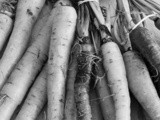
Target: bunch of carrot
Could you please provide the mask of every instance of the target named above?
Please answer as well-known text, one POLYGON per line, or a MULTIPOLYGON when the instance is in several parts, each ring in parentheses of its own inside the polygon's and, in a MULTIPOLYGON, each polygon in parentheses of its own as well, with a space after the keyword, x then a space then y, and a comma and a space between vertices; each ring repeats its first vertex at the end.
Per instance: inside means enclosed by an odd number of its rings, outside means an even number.
POLYGON ((148 17, 155 23, 155 27, 160 28, 160 6, 155 0, 64 0, 0 0, 0 52, 1 56, 0 61, 0 120, 147 120, 160 120, 160 99, 158 94, 160 89, 159 73, 160 71, 160 47, 151 31, 146 26, 145 21, 148 17), (156 73, 156 77, 151 76, 156 73))

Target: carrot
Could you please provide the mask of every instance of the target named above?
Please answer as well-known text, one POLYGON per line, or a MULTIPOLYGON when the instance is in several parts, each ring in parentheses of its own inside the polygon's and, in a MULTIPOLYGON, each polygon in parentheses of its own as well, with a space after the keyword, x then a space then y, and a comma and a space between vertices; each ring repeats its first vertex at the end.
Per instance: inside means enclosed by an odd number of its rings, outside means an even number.
MULTIPOLYGON (((96 81, 96 88, 97 96, 98 96, 101 108, 104 119, 105 120, 115 120, 115 108, 112 95, 108 83, 109 85, 103 66, 102 61, 98 61, 97 60, 95 69, 96 81)), ((113 12, 115 12, 111 6, 111 5, 115 4, 116 1, 114 0, 100 0, 100 1, 102 12, 106 22, 105 22, 109 29, 111 22, 111 13, 112 15, 116 14, 113 12)), ((100 49, 100 38, 96 37, 96 33, 93 33, 95 37, 94 39, 95 43, 96 41, 97 49, 100 49)), ((96 52, 97 56, 100 58, 102 57, 100 52, 96 52)))
POLYGON ((78 68, 75 84, 75 95, 76 105, 78 117, 78 119, 85 120, 91 120, 92 118, 91 109, 90 104, 88 90, 89 92, 89 85, 91 77, 92 63, 92 59, 93 59, 91 55, 93 54, 93 50, 89 44, 85 44, 84 47, 84 48, 80 54, 77 59, 78 64, 78 68))
POLYGON ((77 30, 78 34, 77 36, 78 42, 80 46, 80 50, 78 54, 77 55, 77 61, 78 67, 75 84, 75 99, 77 111, 77 118, 81 120, 91 120, 92 118, 91 105, 90 107, 89 92, 90 88, 89 85, 91 81, 91 77, 93 61, 94 57, 94 50, 89 33, 90 19, 90 12, 87 6, 88 5, 84 3, 84 4, 79 5, 78 9, 78 13, 77 30))
MULTIPOLYGON (((130 34, 130 38, 134 48, 138 50, 143 56, 144 57, 145 57, 152 67, 156 68, 156 70, 160 72, 160 64, 159 66, 160 62, 159 63, 160 57, 159 58, 160 53, 160 47, 157 42, 156 40, 156 36, 152 32, 145 28, 141 27, 138 27, 133 30, 132 30, 130 34)), ((160 82, 159 81, 154 85, 158 86, 160 82)), ((157 87, 157 91, 159 92, 159 87, 157 87)))
MULTIPOLYGON (((135 26, 135 25, 132 21, 132 24, 130 24, 132 20, 132 18, 130 16, 130 11, 128 10, 129 11, 125 11, 127 15, 125 16, 127 19, 127 23, 128 23, 130 27, 126 28, 130 30, 131 30, 130 33, 130 39, 133 46, 135 48, 142 53, 142 54, 150 63, 152 65, 160 71, 160 61, 159 63, 160 59, 160 48, 153 33, 146 28, 137 26, 139 27, 134 28, 135 26)), ((121 4, 125 4, 120 0, 121 4)), ((128 1, 126 1, 125 3, 126 5, 128 1)), ((124 5, 123 6, 124 8, 124 5)))
POLYGON ((7 0, 5 1, 1 1, 0 6, 0 37, 1 35, 0 40, 0 52, 2 52, 2 50, 4 46, 4 45, 7 41, 7 40, 9 37, 10 33, 11 33, 14 21, 13 18, 15 14, 15 12, 17 0, 7 0))
POLYGON ((68 67, 68 62, 70 51, 71 46, 73 41, 75 32, 76 22, 77 17, 75 9, 71 6, 69 1, 65 0, 66 1, 60 0, 56 3, 55 2, 54 11, 54 15, 52 27, 52 33, 51 38, 49 51, 48 68, 48 81, 47 85, 48 105, 48 111, 47 109, 48 115, 47 113, 48 120, 62 120, 63 118, 64 111, 65 91, 66 75, 68 67))
POLYGON ((6 48, 0 61, 0 87, 1 89, 3 85, 13 69, 17 62, 19 61, 27 47, 32 28, 36 20, 38 15, 42 8, 45 2, 45 0, 20 0, 18 3, 17 9, 16 11, 15 22, 13 30, 6 48))
POLYGON ((123 58, 117 44, 113 42, 108 42, 104 44, 103 44, 101 48, 103 55, 103 62, 104 68, 106 72, 107 76, 111 91, 112 94, 114 94, 113 96, 114 104, 115 104, 116 120, 130 120, 130 99, 128 87, 128 83, 127 83, 125 67, 124 63, 123 58))
POLYGON ((32 31, 30 38, 30 39, 31 44, 34 40, 35 41, 36 38, 43 27, 47 21, 49 16, 52 9, 51 3, 48 1, 45 2, 47 3, 43 6, 42 10, 39 15, 37 19, 36 23, 35 23, 33 28, 32 31))
POLYGON ((156 39, 153 33, 147 29, 142 27, 137 27, 137 28, 133 30, 130 34, 130 38, 133 45, 133 47, 134 47, 140 51, 143 55, 143 56, 147 58, 147 59, 150 63, 151 65, 155 66, 158 70, 159 72, 160 70, 160 48, 156 41, 156 39))
POLYGON ((132 92, 136 98, 149 115, 153 120, 159 120, 160 118, 160 113, 159 115, 160 107, 160 101, 156 90, 153 84, 149 74, 148 70, 141 57, 136 54, 135 52, 129 51, 123 54, 123 55, 126 67, 127 74, 129 87, 132 92))
POLYGON ((46 24, 41 31, 37 38, 27 50, 12 72, 9 78, 5 84, 0 92, 0 112, 1 120, 10 120, 10 118, 17 107, 22 101, 26 93, 33 82, 35 78, 40 71, 42 67, 47 60, 48 51, 49 43, 51 32, 51 25, 53 17, 54 16, 52 12, 51 15, 48 20, 46 24))
MULTIPOLYGON (((64 118, 66 120, 76 120, 77 117, 76 114, 77 116, 76 112, 77 114, 76 108, 74 96, 74 84, 77 72, 77 60, 76 51, 75 54, 74 52, 72 56, 71 54, 71 62, 69 66, 67 78, 67 82, 66 85, 67 83, 66 92, 66 96, 65 100, 66 99, 65 103, 64 118)), ((73 46, 72 50, 74 51, 74 47, 76 46, 73 46)))
POLYGON ((90 74, 91 76, 92 64, 92 56, 88 56, 90 55, 94 54, 93 53, 92 49, 90 45, 85 45, 83 46, 87 48, 85 49, 83 49, 82 53, 78 56, 77 60, 79 68, 78 66, 78 68, 75 84, 75 95, 76 105, 78 117, 78 119, 85 120, 91 120, 92 118, 91 109, 90 104, 88 90, 89 92, 89 85, 91 77, 90 74))
MULTIPOLYGON (((140 106, 133 96, 132 93, 130 99, 131 97, 131 120, 140 120, 144 117, 141 115, 143 114, 142 109, 141 110, 140 106)), ((132 48, 131 44, 126 44, 127 42, 130 43, 130 42, 128 34, 124 33, 126 32, 121 32, 120 38, 122 39, 118 40, 118 41, 122 46, 124 50, 123 52, 124 54, 128 54, 128 52, 132 52, 132 48), (126 42, 125 44, 121 44, 124 43, 120 41, 126 41, 126 42)), ((117 20, 119 24, 118 27, 121 27, 121 31, 124 31, 125 30, 124 26, 124 22, 122 17, 124 16, 120 15, 119 15, 117 20)), ((134 15, 135 18, 139 18, 139 16, 136 16, 134 15)), ((135 71, 131 71, 129 72, 133 72, 135 71)), ((126 66, 124 67, 129 67, 127 66, 126 66)), ((136 87, 135 89, 137 89, 136 87)), ((123 56, 124 58, 124 55, 123 56)))
MULTIPOLYGON (((111 92, 112 95, 113 93, 113 97, 115 108, 115 119, 118 120, 130 120, 130 98, 129 93, 127 80, 126 75, 125 67, 122 55, 118 46, 115 42, 112 42, 113 38, 111 37, 110 28, 109 29, 106 25, 106 21, 108 25, 109 24, 109 22, 105 20, 103 16, 99 7, 99 4, 95 2, 92 2, 91 8, 94 9, 93 12, 98 22, 98 25, 95 24, 95 26, 98 26, 101 37, 101 49, 103 61, 103 65, 107 76, 108 82, 110 86, 111 92)), ((110 26, 110 25, 107 26, 111 27, 110 26)))
POLYGON ((35 120, 35 119, 38 115, 42 109, 47 100, 47 84, 46 86, 47 82, 47 74, 46 70, 47 66, 46 67, 45 66, 38 77, 37 77, 35 82, 31 88, 29 93, 28 94, 27 98, 25 100, 24 105, 23 103, 22 107, 15 120, 35 120))
MULTIPOLYGON (((98 7, 95 2, 95 7, 92 7, 93 11, 97 11, 93 13, 95 14, 95 15, 99 24, 99 30, 101 37, 101 49, 103 61, 103 65, 107 76, 108 82, 110 86, 111 94, 113 94, 113 98, 115 107, 115 119, 118 120, 130 120, 130 97, 129 93, 128 84, 126 76, 126 72, 124 63, 123 58, 121 54, 121 52, 118 46, 115 42, 112 41, 113 39, 109 30, 110 30, 110 25, 106 26, 106 22, 107 22, 108 25, 109 23, 110 22, 105 21, 103 16, 98 18, 101 14, 102 14, 98 7)), ((107 18, 109 18, 108 16, 107 18)))
MULTIPOLYGON (((160 116, 159 114, 160 108, 160 101, 156 90, 154 86, 150 77, 150 75, 148 71, 147 67, 140 56, 135 52, 132 50, 124 53, 123 56, 125 62, 125 66, 126 68, 128 81, 129 87, 131 91, 142 106, 153 120, 158 120, 160 116)), ((134 35, 140 35, 135 37, 140 40, 138 37, 140 37, 142 36, 142 32, 140 33, 139 34, 137 30, 136 32, 138 33, 134 35)), ((141 43, 142 46, 138 45, 143 49, 143 48, 146 44, 143 42, 143 46, 141 43)), ((143 27, 139 27, 135 29, 141 28, 145 29, 143 27)), ((147 41, 145 42, 149 42, 151 41, 147 41)), ((139 41, 139 42, 140 43, 142 41, 139 41)), ((148 37, 147 35, 146 39, 148 37)), ((150 44, 151 46, 153 45, 151 44, 150 44)), ((133 35, 132 37, 134 37, 133 35)), ((146 52, 148 52, 147 50, 146 52)))
POLYGON ((96 53, 97 57, 96 61, 95 59, 95 64, 96 64, 93 71, 95 75, 94 74, 95 78, 95 86, 98 99, 98 101, 99 101, 102 112, 104 119, 105 120, 115 120, 115 109, 112 95, 109 87, 108 82, 103 66, 101 59, 101 54, 99 50, 100 50, 100 38, 98 32, 99 34, 99 30, 97 33, 95 28, 95 31, 93 28, 93 32, 92 37, 94 38, 92 38, 95 43, 95 49, 97 49, 95 53, 96 53))

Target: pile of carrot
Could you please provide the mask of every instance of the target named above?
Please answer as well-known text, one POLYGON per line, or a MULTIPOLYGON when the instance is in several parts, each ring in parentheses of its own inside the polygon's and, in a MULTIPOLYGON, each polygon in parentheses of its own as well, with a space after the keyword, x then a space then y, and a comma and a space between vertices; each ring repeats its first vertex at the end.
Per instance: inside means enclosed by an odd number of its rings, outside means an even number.
POLYGON ((160 69, 160 47, 154 33, 147 26, 146 20, 150 19, 153 23, 152 27, 156 29, 160 29, 160 4, 155 0, 0 0, 0 120, 160 120, 160 69))

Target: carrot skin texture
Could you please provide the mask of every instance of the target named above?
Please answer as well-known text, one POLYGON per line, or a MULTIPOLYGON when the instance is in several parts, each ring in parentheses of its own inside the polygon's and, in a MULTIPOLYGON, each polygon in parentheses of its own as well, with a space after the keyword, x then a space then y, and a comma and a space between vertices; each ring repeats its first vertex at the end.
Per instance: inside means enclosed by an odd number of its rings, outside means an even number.
POLYGON ((34 25, 34 27, 33 27, 30 39, 30 43, 34 42, 36 39, 36 38, 45 24, 47 22, 48 18, 50 15, 51 9, 52 11, 51 3, 47 3, 49 4, 45 4, 42 9, 41 12, 40 12, 36 22, 34 25))
POLYGON ((13 30, 6 48, 0 61, 0 87, 1 89, 5 81, 8 77, 13 69, 24 53, 25 49, 26 50, 29 39, 31 32, 31 30, 45 2, 45 0, 20 0, 18 3, 16 12, 15 21, 14 25, 13 30))
POLYGON ((48 66, 45 66, 38 77, 36 78, 35 82, 32 87, 22 107, 15 120, 35 120, 38 115, 47 101, 47 76, 46 67, 48 66))
POLYGON ((68 67, 68 62, 71 46, 74 38, 76 23, 77 16, 76 12, 74 8, 70 6, 59 6, 54 8, 54 16, 55 16, 52 21, 53 21, 52 28, 52 33, 51 37, 49 54, 48 65, 48 81, 47 86, 48 106, 48 111, 47 117, 48 115, 48 120, 61 120, 63 119, 64 109, 64 102, 65 92, 66 74, 68 67))
POLYGON ((69 66, 67 80, 66 97, 65 106, 64 115, 64 119, 67 120, 76 120, 77 118, 76 110, 76 106, 74 96, 74 83, 76 78, 77 70, 77 62, 76 53, 73 53, 73 57, 71 57, 71 62, 69 66))
POLYGON ((0 16, 0 37, 1 35, 0 40, 0 52, 1 52, 4 45, 7 41, 8 37, 9 39, 9 34, 11 33, 13 25, 13 20, 11 19, 12 18, 7 15, 1 13, 0 16))
POLYGON ((113 42, 108 42, 104 44, 103 44, 101 48, 103 57, 103 63, 104 67, 107 77, 110 86, 111 92, 113 95, 114 93, 113 98, 115 106, 115 117, 116 115, 115 119, 118 120, 130 120, 130 98, 129 93, 127 80, 126 75, 125 67, 124 63, 123 58, 117 44, 113 42))
MULTIPOLYGON (((138 50, 143 56, 144 57, 146 58, 148 62, 160 72, 160 47, 157 42, 156 39, 156 38, 152 32, 147 29, 143 27, 138 27, 130 33, 130 39, 132 44, 134 48, 138 50)), ((157 89, 157 90, 159 94, 160 90, 158 86, 157 89)), ((160 81, 158 81, 157 85, 157 87, 160 82, 160 81)))
POLYGON ((147 59, 150 63, 151 65, 155 66, 158 70, 160 73, 160 48, 156 41, 153 33, 152 33, 147 29, 143 27, 138 27, 130 33, 130 38, 133 45, 133 47, 134 47, 140 51, 145 58, 147 58, 147 59))
POLYGON ((93 55, 93 47, 89 44, 83 44, 81 45, 83 46, 87 46, 85 51, 82 47, 83 50, 81 54, 80 52, 77 57, 77 61, 78 67, 76 78, 75 85, 75 99, 77 111, 77 115, 78 120, 92 120, 92 116, 90 103, 89 98, 89 84, 91 79, 92 65, 92 57, 89 55, 93 55))
POLYGON ((143 60, 142 59, 136 52, 129 51, 123 54, 123 55, 126 67, 127 74, 129 87, 131 91, 142 106, 152 119, 153 120, 159 120, 160 118, 160 112, 159 114, 160 108, 160 101, 156 90, 151 79, 147 68, 143 60))
POLYGON ((51 25, 53 16, 51 16, 44 27, 41 31, 41 32, 33 44, 28 48, 23 56, 16 66, 12 73, 0 92, 0 112, 1 120, 10 120, 11 117, 14 111, 17 107, 22 101, 31 84, 32 84, 36 76, 40 71, 42 67, 47 60, 50 36, 51 34, 51 25))

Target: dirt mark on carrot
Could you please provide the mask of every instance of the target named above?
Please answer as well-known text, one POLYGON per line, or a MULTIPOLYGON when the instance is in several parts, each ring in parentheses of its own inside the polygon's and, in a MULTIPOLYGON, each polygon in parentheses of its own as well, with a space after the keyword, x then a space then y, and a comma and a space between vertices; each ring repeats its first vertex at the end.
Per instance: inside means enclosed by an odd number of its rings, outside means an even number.
POLYGON ((31 16, 33 15, 32 11, 29 9, 27 9, 27 14, 31 16))

